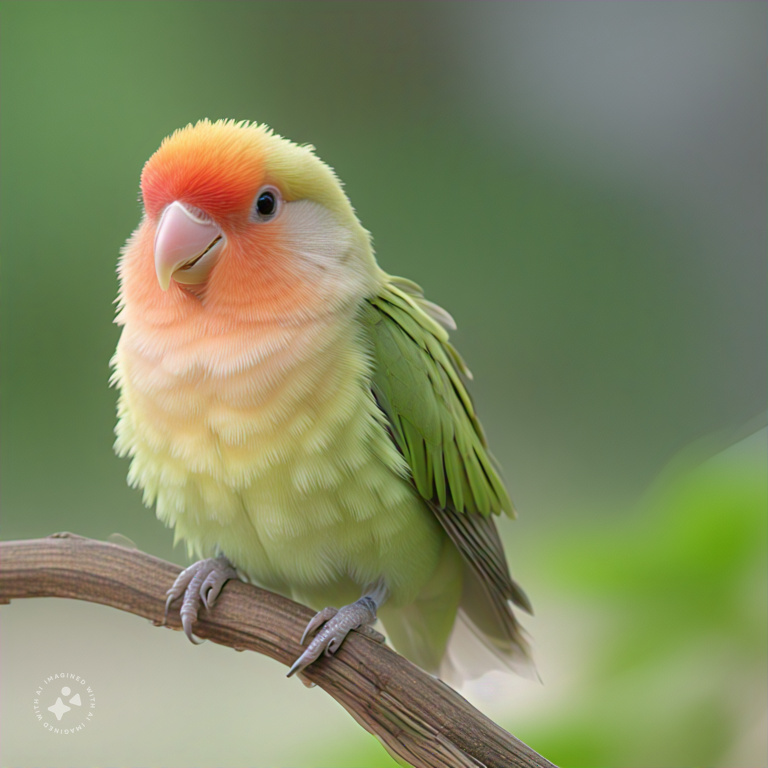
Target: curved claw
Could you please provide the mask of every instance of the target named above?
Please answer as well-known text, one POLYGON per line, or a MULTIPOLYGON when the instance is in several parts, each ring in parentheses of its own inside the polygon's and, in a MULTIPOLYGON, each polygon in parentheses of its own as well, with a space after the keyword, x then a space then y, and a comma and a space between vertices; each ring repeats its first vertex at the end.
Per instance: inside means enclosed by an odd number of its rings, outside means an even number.
POLYGON ((198 617, 201 603, 208 610, 213 606, 220 593, 223 586, 230 578, 237 578, 236 571, 224 556, 197 561, 181 572, 167 593, 164 621, 167 621, 168 612, 173 602, 183 595, 180 617, 184 633, 193 644, 203 642, 194 636, 192 629, 198 617))
POLYGON ((371 597, 367 596, 338 610, 334 608, 326 608, 318 613, 309 623, 302 638, 302 645, 308 635, 313 633, 323 624, 322 628, 317 634, 306 649, 293 664, 287 674, 288 678, 318 659, 323 654, 334 655, 352 629, 362 629, 367 635, 369 630, 383 640, 383 638, 368 626, 376 622, 376 603, 371 597))
POLYGON ((321 648, 314 648, 314 642, 298 657, 289 670, 286 676, 291 677, 297 672, 301 671, 310 664, 317 660, 321 654, 323 649, 321 648))
POLYGON ((194 644, 201 644, 202 640, 193 635, 192 628, 198 617, 198 610, 197 605, 191 606, 187 604, 187 599, 186 597, 180 613, 183 630, 190 642, 194 644))
POLYGON ((168 617, 168 612, 172 603, 177 599, 183 595, 186 591, 195 574, 197 567, 202 560, 183 570, 178 576, 171 587, 166 592, 167 597, 165 605, 164 622, 166 622, 168 617))
POLYGON ((185 591, 180 613, 183 630, 188 639, 194 644, 199 644, 201 641, 195 638, 192 631, 192 626, 197 620, 199 612, 200 603, 205 601, 201 591, 201 586, 207 574, 205 573, 203 568, 199 568, 195 573, 185 591))
POLYGON ((202 601, 207 610, 214 605, 226 581, 236 576, 233 569, 230 568, 231 572, 220 569, 212 570, 207 576, 200 587, 199 593, 202 601))

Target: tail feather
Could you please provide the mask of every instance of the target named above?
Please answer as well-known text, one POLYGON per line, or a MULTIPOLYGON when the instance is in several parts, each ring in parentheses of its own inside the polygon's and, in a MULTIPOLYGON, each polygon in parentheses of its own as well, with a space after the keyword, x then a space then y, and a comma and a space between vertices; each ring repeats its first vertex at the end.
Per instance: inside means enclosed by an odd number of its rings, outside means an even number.
POLYGON ((489 596, 483 583, 470 566, 462 562, 460 591, 449 589, 430 599, 420 599, 408 606, 390 609, 386 604, 381 608, 379 614, 389 640, 397 651, 426 671, 439 677, 455 687, 459 687, 466 681, 475 679, 492 670, 505 669, 531 679, 538 679, 525 632, 514 616, 510 604, 489 596), (455 620, 449 621, 455 610, 455 620))
POLYGON ((499 601, 491 598, 472 568, 464 567, 462 596, 456 618, 440 668, 440 677, 454 686, 459 686, 468 680, 475 679, 494 669, 505 669, 534 680, 539 679, 524 630, 514 616, 508 603, 501 605, 499 601))

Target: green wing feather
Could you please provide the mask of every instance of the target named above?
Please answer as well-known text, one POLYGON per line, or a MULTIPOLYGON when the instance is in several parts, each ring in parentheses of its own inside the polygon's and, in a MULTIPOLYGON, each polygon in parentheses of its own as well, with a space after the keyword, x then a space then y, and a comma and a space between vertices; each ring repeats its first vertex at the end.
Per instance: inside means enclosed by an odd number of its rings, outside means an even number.
POLYGON ((467 567, 461 607, 483 642, 503 661, 519 671, 532 670, 529 646, 509 602, 531 613, 531 604, 521 588, 511 577, 493 516, 502 512, 513 515, 513 506, 495 467, 463 379, 472 376, 449 341, 448 330, 456 327, 449 314, 424 298, 420 288, 410 281, 390 277, 379 294, 366 300, 363 311, 374 362, 371 388, 379 406, 386 416, 392 438, 411 468, 413 483, 463 557, 467 567))
POLYGON ((448 338, 448 330, 456 327, 449 313, 424 298, 418 285, 404 279, 390 277, 379 294, 366 300, 362 316, 368 332, 374 363, 371 389, 388 422, 390 434, 411 469, 414 484, 462 556, 469 570, 465 577, 461 606, 468 620, 499 659, 516 669, 532 669, 528 644, 509 602, 531 613, 531 605, 525 593, 511 576, 492 514, 503 512, 513 516, 512 504, 496 469, 463 379, 472 377, 448 338))
POLYGON ((372 388, 378 403, 388 418, 394 440, 409 464, 415 485, 422 496, 440 508, 451 507, 457 511, 487 516, 504 512, 513 516, 512 503, 496 470, 481 427, 462 379, 471 377, 462 359, 450 343, 446 326, 455 327, 451 318, 445 311, 424 299, 418 286, 400 278, 391 278, 380 294, 367 300, 363 319, 370 325, 375 363, 372 388))

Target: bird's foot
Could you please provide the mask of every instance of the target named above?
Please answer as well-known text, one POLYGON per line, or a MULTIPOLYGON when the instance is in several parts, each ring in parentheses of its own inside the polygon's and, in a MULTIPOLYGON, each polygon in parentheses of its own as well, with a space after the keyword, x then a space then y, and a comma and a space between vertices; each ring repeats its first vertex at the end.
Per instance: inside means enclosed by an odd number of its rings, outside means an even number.
POLYGON ((183 629, 189 640, 194 643, 198 643, 192 632, 192 628, 197 619, 201 603, 207 610, 213 606, 224 584, 230 579, 237 578, 237 573, 225 556, 198 561, 182 571, 166 594, 165 620, 167 620, 168 612, 172 603, 183 595, 183 600, 180 612, 183 629))
POLYGON ((384 642, 385 637, 371 627, 376 620, 377 602, 370 596, 365 596, 352 604, 339 609, 328 607, 317 613, 308 624, 300 641, 303 646, 308 636, 317 633, 307 648, 293 664, 286 676, 290 677, 318 659, 323 652, 327 655, 332 655, 337 651, 349 632, 353 629, 367 635, 378 642, 384 642))

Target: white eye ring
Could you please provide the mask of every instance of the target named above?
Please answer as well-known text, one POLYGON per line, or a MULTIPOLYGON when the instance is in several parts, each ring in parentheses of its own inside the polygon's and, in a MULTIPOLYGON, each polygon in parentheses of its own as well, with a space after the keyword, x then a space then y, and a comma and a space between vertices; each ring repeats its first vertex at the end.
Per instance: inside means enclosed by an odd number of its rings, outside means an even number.
POLYGON ((262 188, 258 193, 254 201, 252 212, 252 220, 259 222, 268 222, 275 218, 279 212, 282 206, 282 198, 278 189, 270 185, 262 188))

